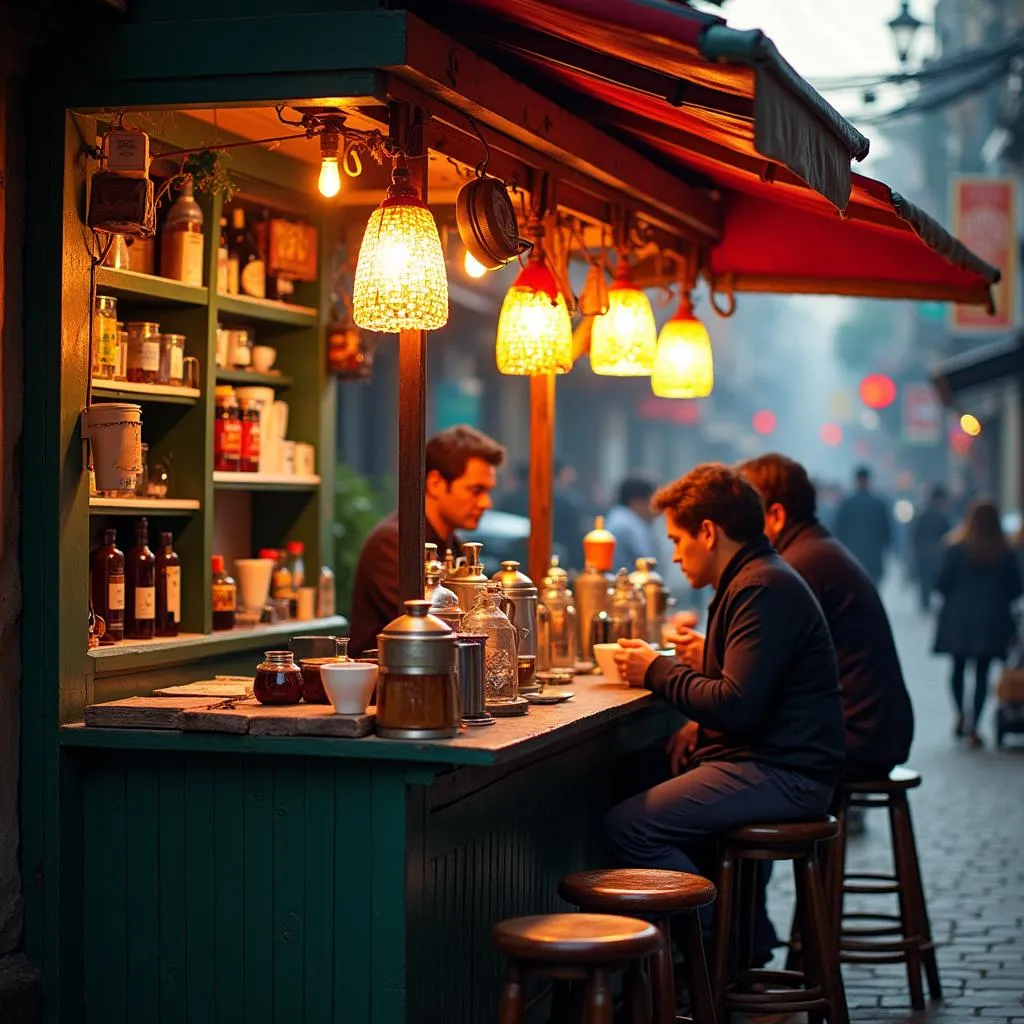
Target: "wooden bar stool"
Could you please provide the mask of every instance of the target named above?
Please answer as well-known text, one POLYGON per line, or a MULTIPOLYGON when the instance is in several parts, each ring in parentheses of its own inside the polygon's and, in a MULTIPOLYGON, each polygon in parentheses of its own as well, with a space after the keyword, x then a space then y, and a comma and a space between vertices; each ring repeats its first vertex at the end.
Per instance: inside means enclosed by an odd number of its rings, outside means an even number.
POLYGON ((843 922, 839 931, 840 961, 846 963, 871 964, 906 963, 912 1007, 917 1011, 925 1008, 922 972, 923 967, 931 999, 942 999, 942 993, 907 794, 922 783, 920 773, 897 766, 886 779, 843 783, 840 817, 843 823, 847 807, 884 808, 888 810, 893 856, 893 873, 847 873, 845 864, 846 838, 844 828, 833 852, 834 860, 829 872, 833 903, 833 919, 843 922), (898 898, 899 914, 844 912, 843 901, 846 894, 875 895, 895 894, 898 898))
POLYGON ((832 841, 838 833, 837 819, 829 817, 811 822, 759 824, 736 829, 721 836, 722 845, 712 962, 712 987, 719 1021, 726 1021, 733 1010, 750 1014, 808 1012, 811 1021, 825 1019, 831 1024, 848 1024, 849 1018, 819 856, 819 845, 832 841), (793 861, 800 934, 815 939, 803 942, 803 971, 754 969, 750 966, 757 867, 760 861, 793 861), (749 945, 740 941, 739 928, 734 929, 734 913, 740 908, 749 909, 749 945), (744 874, 751 877, 748 896, 741 898, 739 892, 744 874))
POLYGON ((675 1024, 676 1005, 669 925, 672 917, 682 915, 686 969, 694 1024, 717 1024, 697 910, 714 902, 716 891, 714 884, 699 875, 659 869, 607 869, 582 872, 566 876, 559 885, 559 895, 585 912, 623 914, 649 921, 657 927, 662 936, 660 948, 651 961, 651 979, 654 1024, 675 1024))
POLYGON ((492 944, 507 957, 507 974, 500 998, 498 1024, 522 1024, 524 1008, 523 981, 526 971, 534 971, 556 979, 584 982, 582 1003, 574 1019, 586 1024, 613 1024, 613 1001, 610 976, 613 971, 626 969, 624 989, 628 1024, 651 1024, 649 992, 642 964, 659 951, 662 934, 650 923, 627 917, 596 914, 567 913, 515 918, 499 922, 492 930, 492 944))

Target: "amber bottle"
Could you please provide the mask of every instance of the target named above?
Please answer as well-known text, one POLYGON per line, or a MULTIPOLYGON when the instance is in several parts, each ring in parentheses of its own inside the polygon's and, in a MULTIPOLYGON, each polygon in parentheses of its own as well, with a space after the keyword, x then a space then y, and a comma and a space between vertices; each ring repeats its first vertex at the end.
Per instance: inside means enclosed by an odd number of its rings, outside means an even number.
POLYGON ((169 637, 178 635, 181 618, 181 570, 180 559, 172 545, 173 538, 171 532, 161 532, 160 542, 156 555, 156 626, 155 631, 157 636, 169 637))
POLYGON ((212 555, 212 629, 218 631, 234 629, 237 606, 237 587, 234 579, 226 573, 224 555, 212 555))
POLYGON ((107 625, 103 640, 109 642, 118 642, 124 639, 125 613, 125 555, 116 547, 116 529, 106 529, 103 536, 104 544, 93 552, 91 567, 92 602, 95 613, 103 618, 107 625))
POLYGON ((148 546, 148 522, 145 517, 136 521, 136 545, 128 553, 125 559, 125 593, 124 638, 129 639, 151 639, 155 634, 156 612, 156 562, 154 554, 148 546))

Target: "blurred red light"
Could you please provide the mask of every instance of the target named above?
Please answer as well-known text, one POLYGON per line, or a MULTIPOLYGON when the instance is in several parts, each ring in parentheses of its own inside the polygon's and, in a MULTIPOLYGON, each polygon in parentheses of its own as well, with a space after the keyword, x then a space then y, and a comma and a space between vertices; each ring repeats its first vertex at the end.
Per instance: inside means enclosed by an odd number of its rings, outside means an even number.
POLYGON ((860 398, 866 407, 877 410, 885 408, 895 401, 897 394, 897 386, 891 378, 883 374, 870 374, 860 382, 859 390, 860 398))
POLYGON ((752 425, 755 432, 763 436, 773 433, 777 425, 777 419, 774 413, 769 410, 763 409, 756 412, 752 418, 752 425))
POLYGON ((839 424, 829 422, 821 426, 820 433, 820 438, 823 443, 829 446, 835 447, 841 444, 843 439, 843 434, 842 429, 839 424))

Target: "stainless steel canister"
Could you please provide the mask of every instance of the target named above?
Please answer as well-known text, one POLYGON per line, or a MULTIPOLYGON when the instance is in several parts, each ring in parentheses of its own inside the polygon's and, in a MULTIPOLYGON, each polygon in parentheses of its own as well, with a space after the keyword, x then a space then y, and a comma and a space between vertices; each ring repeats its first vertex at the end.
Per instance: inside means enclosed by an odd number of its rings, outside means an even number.
POLYGON ((590 660, 593 654, 592 647, 591 624, 600 612, 610 612, 611 606, 610 590, 612 582, 608 575, 587 564, 582 572, 577 575, 572 587, 579 631, 579 657, 584 660, 590 660))
POLYGON ((535 671, 538 649, 538 590, 530 578, 520 571, 520 562, 510 560, 502 562, 502 569, 491 578, 500 585, 503 594, 514 610, 509 617, 517 629, 518 641, 518 656, 523 667, 527 658, 533 666, 520 672, 519 682, 520 690, 532 684, 535 671))
POLYGON ((662 630, 665 619, 668 596, 662 576, 655 571, 657 561, 653 558, 638 558, 635 564, 635 570, 630 577, 630 581, 643 600, 644 614, 643 639, 660 646, 662 630))
POLYGON ((497 720, 486 709, 485 664, 484 653, 488 634, 458 634, 456 640, 456 656, 462 706, 462 722, 469 726, 483 726, 492 724, 497 720))

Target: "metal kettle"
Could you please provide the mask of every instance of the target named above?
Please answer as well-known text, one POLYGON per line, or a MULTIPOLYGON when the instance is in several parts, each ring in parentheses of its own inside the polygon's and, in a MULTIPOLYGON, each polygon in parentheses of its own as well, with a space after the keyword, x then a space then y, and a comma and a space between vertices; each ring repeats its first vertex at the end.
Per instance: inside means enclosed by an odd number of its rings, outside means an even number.
POLYGON ((588 660, 592 657, 592 623, 598 614, 610 612, 612 578, 588 561, 583 571, 576 576, 572 588, 578 619, 578 651, 581 659, 588 660))
POLYGON ((490 579, 486 574, 480 558, 483 545, 476 542, 467 542, 463 547, 467 564, 457 567, 445 577, 445 586, 456 595, 463 612, 471 611, 482 593, 486 592, 490 579))
POLYGON ((498 583, 505 599, 502 609, 516 628, 518 643, 518 655, 522 669, 520 675, 520 688, 531 685, 536 670, 538 626, 538 590, 530 578, 520 571, 520 562, 509 560, 502 562, 502 569, 492 577, 492 581, 498 583), (530 659, 531 664, 527 667, 523 659, 530 659))

